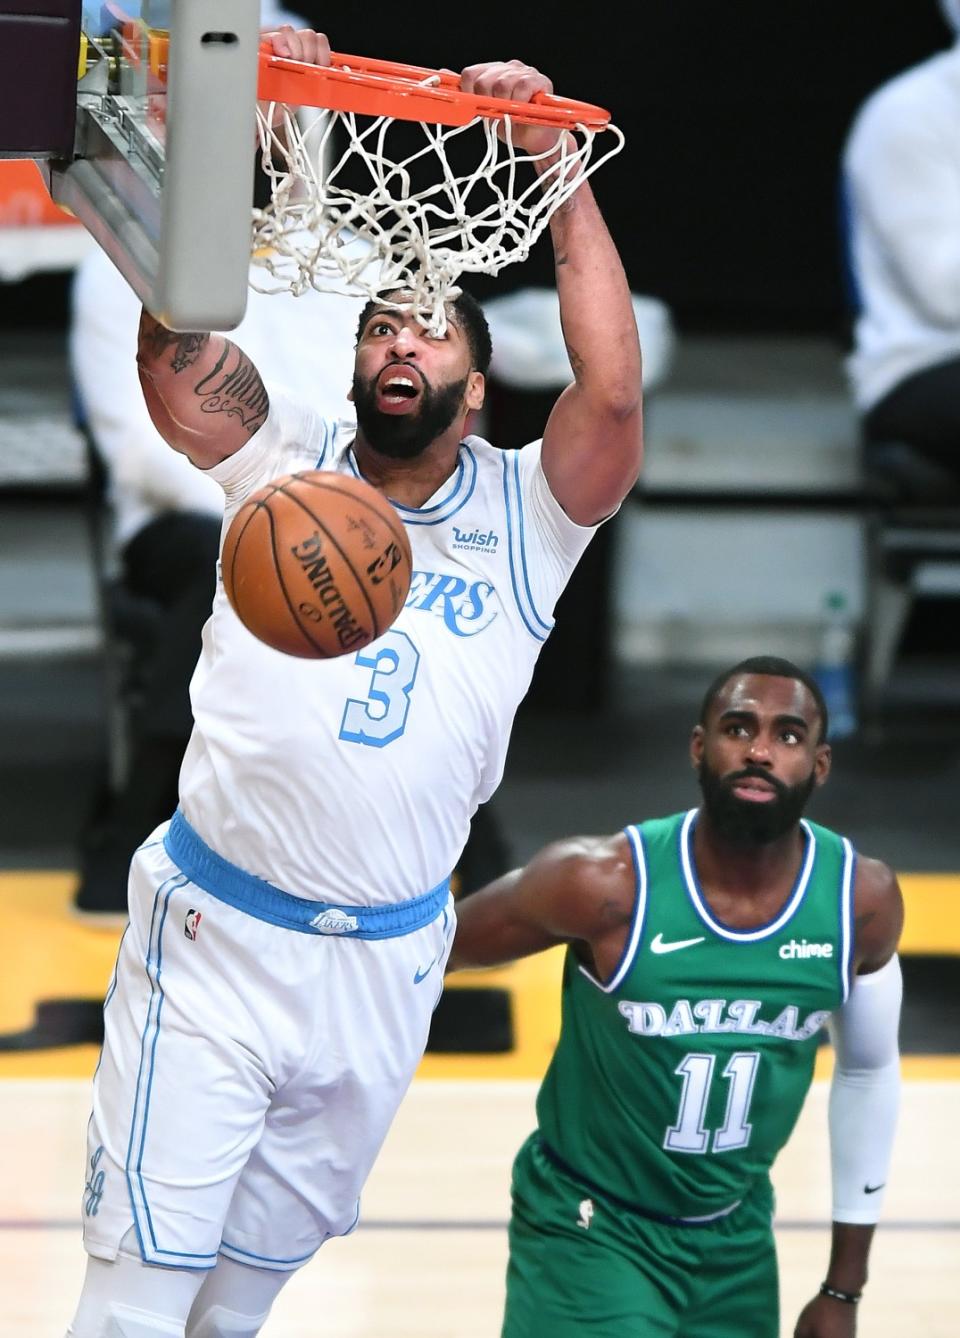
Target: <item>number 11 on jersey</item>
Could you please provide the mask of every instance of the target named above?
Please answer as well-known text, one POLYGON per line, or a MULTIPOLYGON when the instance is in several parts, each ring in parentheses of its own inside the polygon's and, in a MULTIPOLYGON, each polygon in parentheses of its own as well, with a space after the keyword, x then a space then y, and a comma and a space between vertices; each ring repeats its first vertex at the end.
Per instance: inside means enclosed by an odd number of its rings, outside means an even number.
MULTIPOLYGON (((684 1079, 676 1123, 667 1129, 663 1144, 665 1149, 676 1152, 703 1154, 709 1150, 710 1132, 705 1126, 705 1116, 714 1074, 716 1056, 712 1054, 694 1053, 685 1056, 674 1072, 684 1079)), ((723 1124, 713 1133, 713 1152, 720 1152, 747 1147, 753 1129, 747 1118, 760 1058, 757 1052, 738 1052, 732 1056, 721 1074, 730 1084, 723 1124)))

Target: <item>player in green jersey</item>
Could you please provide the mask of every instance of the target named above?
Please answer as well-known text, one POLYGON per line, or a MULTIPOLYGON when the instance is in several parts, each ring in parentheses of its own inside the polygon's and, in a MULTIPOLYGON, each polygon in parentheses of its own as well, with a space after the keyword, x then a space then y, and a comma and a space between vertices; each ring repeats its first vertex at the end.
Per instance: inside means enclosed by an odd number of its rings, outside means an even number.
POLYGON ((787 660, 757 656, 719 676, 707 691, 690 747, 703 801, 690 812, 640 823, 614 835, 563 839, 461 903, 451 968, 494 965, 566 942, 561 1037, 537 1098, 538 1126, 515 1159, 504 1338, 776 1338, 780 1330, 770 1165, 791 1134, 811 1082, 819 1031, 827 1024, 837 1055, 829 1098, 833 1192, 832 1248, 824 1282, 798 1318, 794 1338, 851 1338, 888 1171, 899 1098, 898 1027, 902 986, 897 951, 903 918, 901 890, 887 865, 855 854, 848 840, 802 817, 808 798, 830 771, 827 710, 815 681, 787 660))

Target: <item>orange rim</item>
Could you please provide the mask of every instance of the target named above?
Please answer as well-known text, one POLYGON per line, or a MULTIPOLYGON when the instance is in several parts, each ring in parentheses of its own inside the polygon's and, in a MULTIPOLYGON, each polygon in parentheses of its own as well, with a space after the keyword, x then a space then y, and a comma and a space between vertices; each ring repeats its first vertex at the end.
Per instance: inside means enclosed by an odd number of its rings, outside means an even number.
POLYGON ((321 67, 276 56, 268 44, 261 44, 258 97, 265 101, 454 126, 466 125, 479 116, 491 119, 509 118, 523 123, 562 129, 582 125, 593 131, 602 130, 611 122, 608 110, 589 104, 538 92, 530 103, 463 92, 458 74, 365 57, 332 53, 330 67, 321 67), (422 84, 425 79, 433 80, 429 86, 422 84))

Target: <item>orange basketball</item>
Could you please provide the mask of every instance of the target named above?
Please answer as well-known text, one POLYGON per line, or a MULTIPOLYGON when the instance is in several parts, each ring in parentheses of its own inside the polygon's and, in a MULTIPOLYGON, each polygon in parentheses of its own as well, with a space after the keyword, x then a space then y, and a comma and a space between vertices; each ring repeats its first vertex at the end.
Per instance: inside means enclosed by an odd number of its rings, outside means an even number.
POLYGON ((387 630, 403 607, 411 582, 412 556, 406 531, 393 505, 361 478, 324 471, 305 471, 277 478, 249 497, 232 520, 224 541, 221 563, 225 592, 242 623, 261 640, 279 651, 302 658, 325 659, 359 650, 387 630))

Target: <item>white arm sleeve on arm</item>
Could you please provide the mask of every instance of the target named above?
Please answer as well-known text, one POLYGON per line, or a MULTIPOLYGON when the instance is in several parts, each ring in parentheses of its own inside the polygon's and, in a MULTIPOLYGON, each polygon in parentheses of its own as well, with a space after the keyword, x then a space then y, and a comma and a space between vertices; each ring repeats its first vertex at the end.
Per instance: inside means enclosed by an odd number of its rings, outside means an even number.
POLYGON ((829 1117, 834 1221, 870 1225, 879 1220, 889 1168, 899 1107, 900 1081, 898 1033, 903 981, 898 956, 894 955, 878 972, 857 977, 846 1004, 831 1018, 830 1029, 836 1060, 829 1101, 829 1117))

